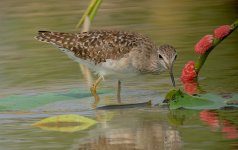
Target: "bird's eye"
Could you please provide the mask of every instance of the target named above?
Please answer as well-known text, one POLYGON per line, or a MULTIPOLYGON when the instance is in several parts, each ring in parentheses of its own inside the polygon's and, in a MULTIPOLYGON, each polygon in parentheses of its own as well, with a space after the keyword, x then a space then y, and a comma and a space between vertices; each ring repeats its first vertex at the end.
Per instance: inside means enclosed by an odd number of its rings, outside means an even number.
POLYGON ((162 59, 164 58, 159 54, 159 58, 162 59))

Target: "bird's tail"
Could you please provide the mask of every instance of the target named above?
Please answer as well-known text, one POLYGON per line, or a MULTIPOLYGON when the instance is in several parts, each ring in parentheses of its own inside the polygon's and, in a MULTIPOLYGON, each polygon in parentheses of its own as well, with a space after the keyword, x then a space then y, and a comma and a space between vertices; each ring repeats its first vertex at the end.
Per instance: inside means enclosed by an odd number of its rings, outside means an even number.
POLYGON ((38 35, 34 37, 36 38, 34 39, 38 39, 37 40, 42 42, 51 43, 52 41, 52 36, 55 34, 51 34, 55 32, 45 31, 38 31, 38 35))
POLYGON ((64 43, 69 41, 73 39, 73 34, 71 33, 56 32, 46 31, 38 31, 38 35, 34 38, 38 40, 38 41, 54 44, 59 46, 63 46, 64 43))

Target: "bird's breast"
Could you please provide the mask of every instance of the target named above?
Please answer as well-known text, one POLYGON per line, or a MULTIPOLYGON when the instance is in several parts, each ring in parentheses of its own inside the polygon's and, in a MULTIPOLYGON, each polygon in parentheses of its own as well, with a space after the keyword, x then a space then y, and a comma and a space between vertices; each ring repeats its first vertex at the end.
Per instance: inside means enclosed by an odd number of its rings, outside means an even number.
POLYGON ((117 60, 109 59, 106 60, 106 62, 103 62, 99 64, 98 63, 98 67, 96 67, 96 72, 97 72, 102 75, 110 75, 127 76, 134 76, 139 74, 139 72, 132 63, 129 57, 124 57, 117 60))

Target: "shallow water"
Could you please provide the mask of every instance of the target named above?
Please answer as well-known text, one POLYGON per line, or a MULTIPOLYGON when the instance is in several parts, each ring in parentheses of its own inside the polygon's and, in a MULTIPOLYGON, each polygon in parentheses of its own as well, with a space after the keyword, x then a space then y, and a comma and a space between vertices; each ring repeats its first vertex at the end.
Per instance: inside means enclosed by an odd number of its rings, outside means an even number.
MULTIPOLYGON (((175 112, 156 108, 140 108, 117 110, 92 110, 91 105, 93 99, 89 93, 88 86, 78 64, 69 59, 57 49, 49 45, 38 42, 33 38, 39 30, 66 31, 76 31, 75 27, 87 5, 88 1, 79 1, 74 0, 62 1, 50 0, 46 1, 14 0, 1 0, 0 13, 0 92, 1 101, 5 100, 7 104, 0 102, 7 108, 0 107, 1 111, 0 116, 0 149, 8 150, 17 149, 237 149, 238 127, 237 110, 220 112, 200 111, 191 111, 179 110, 175 112), (98 120, 98 124, 86 130, 72 133, 68 133, 43 130, 30 125, 35 122, 47 117, 62 114, 78 114, 98 120)), ((169 43, 177 48, 178 56, 174 69, 178 87, 182 87, 179 81, 179 77, 184 64, 189 60, 193 60, 197 57, 193 52, 193 46, 204 34, 211 34, 215 27, 225 24, 230 24, 237 19, 238 3, 234 0, 224 0, 216 1, 208 0, 204 2, 183 0, 179 1, 165 0, 153 1, 139 0, 141 1, 104 0, 92 25, 92 29, 109 29, 133 31, 142 33, 150 37, 159 44, 169 43)), ((201 72, 199 82, 202 89, 209 93, 238 93, 238 65, 237 61, 238 55, 238 35, 236 30, 231 36, 223 41, 209 56, 208 60, 201 72)), ((153 75, 140 76, 122 81, 122 103, 145 102, 152 99, 153 104, 162 101, 164 96, 172 87, 167 71, 159 76, 153 75)), ((116 103, 115 88, 116 80, 108 76, 100 86, 101 98, 100 106, 116 103)))

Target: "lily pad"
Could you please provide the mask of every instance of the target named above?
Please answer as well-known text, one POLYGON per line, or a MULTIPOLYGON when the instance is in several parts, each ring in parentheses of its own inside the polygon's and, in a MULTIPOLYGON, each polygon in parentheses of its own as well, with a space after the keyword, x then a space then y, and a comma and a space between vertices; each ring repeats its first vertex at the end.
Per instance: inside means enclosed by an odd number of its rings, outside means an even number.
POLYGON ((189 95, 185 93, 180 90, 171 90, 166 96, 166 101, 168 102, 170 110, 171 109, 177 109, 181 108, 192 109, 218 109, 231 106, 233 107, 237 107, 238 105, 231 105, 227 102, 231 102, 237 101, 238 94, 234 94, 230 97, 229 98, 221 96, 222 95, 207 93, 209 94, 201 94, 194 96, 189 95))
POLYGON ((52 131, 69 132, 74 132, 83 130, 87 129, 92 126, 96 124, 97 122, 97 121, 83 116, 72 114, 68 115, 65 115, 53 116, 39 121, 33 124, 33 126, 39 127, 42 129, 52 131))
MULTIPOLYGON (((51 92, 39 93, 32 95, 13 95, 1 98, 0 99, 0 111, 30 111, 34 109, 35 108, 41 107, 51 103, 59 102, 60 101, 79 100, 87 97, 91 97, 91 92, 90 94, 89 90, 85 91, 81 91, 78 89, 71 89, 71 90, 63 92, 51 92)), ((99 94, 111 92, 108 90, 101 90, 100 89, 99 94)))

